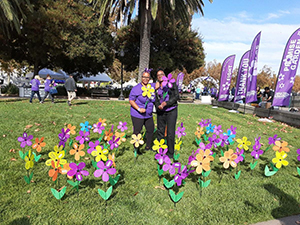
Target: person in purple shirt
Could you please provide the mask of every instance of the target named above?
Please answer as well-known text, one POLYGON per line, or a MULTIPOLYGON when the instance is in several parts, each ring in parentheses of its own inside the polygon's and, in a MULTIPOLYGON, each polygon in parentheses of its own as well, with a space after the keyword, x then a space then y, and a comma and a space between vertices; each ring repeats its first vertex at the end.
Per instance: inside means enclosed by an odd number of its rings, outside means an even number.
POLYGON ((31 92, 30 103, 32 103, 32 100, 35 94, 37 94, 38 100, 39 98, 40 103, 42 103, 39 91, 40 80, 39 82, 38 77, 40 76, 36 75, 35 75, 34 79, 33 79, 30 81, 31 85, 31 90, 32 90, 31 92))
POLYGON ((50 92, 50 89, 55 86, 55 83, 53 79, 51 79, 51 77, 48 73, 46 78, 45 85, 45 89, 44 87, 45 94, 42 100, 42 104, 44 102, 48 95, 49 95, 49 96, 51 100, 53 104, 54 102, 54 98, 50 92))
POLYGON ((157 111, 157 138, 159 141, 164 138, 166 127, 167 129, 167 141, 168 149, 167 156, 172 159, 174 154, 175 136, 175 131, 178 112, 177 108, 178 104, 179 96, 178 87, 176 84, 175 79, 169 79, 170 74, 166 77, 164 72, 162 69, 158 69, 157 74, 157 79, 158 81, 156 85, 156 97, 155 104, 157 111))
POLYGON ((131 106, 130 111, 133 127, 134 131, 132 132, 137 135, 141 132, 143 125, 146 129, 146 146, 145 150, 150 150, 151 148, 153 136, 154 129, 153 114, 152 116, 154 101, 155 103, 155 97, 154 93, 155 83, 151 84, 151 88, 153 88, 153 94, 151 98, 142 95, 143 93, 142 87, 146 87, 148 85, 150 78, 150 73, 148 70, 143 72, 142 77, 141 83, 138 84, 134 87, 132 89, 129 96, 129 101, 131 106))

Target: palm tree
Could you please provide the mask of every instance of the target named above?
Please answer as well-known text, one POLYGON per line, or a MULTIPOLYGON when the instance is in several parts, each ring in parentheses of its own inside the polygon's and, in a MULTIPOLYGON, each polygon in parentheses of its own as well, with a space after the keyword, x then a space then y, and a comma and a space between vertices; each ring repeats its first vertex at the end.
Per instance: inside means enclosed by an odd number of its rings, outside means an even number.
POLYGON ((1 0, 0 3, 0 28, 2 29, 2 33, 7 36, 9 37, 10 33, 10 31, 14 29, 19 33, 21 33, 21 22, 19 22, 23 19, 26 20, 26 15, 23 13, 22 6, 24 7, 24 5, 28 6, 31 11, 31 6, 29 0, 1 0))
MULTIPOLYGON (((189 26, 193 13, 201 13, 203 16, 203 9, 204 5, 203 0, 127 0, 89 0, 89 2, 95 5, 95 7, 99 6, 100 12, 99 23, 103 22, 104 17, 113 15, 115 12, 118 15, 117 20, 122 22, 123 17, 129 22, 133 12, 134 12, 134 8, 138 13, 138 18, 140 22, 140 47, 139 70, 139 82, 144 68, 149 68, 150 52, 150 40, 151 28, 152 20, 158 19, 159 21, 163 21, 165 13, 167 13, 175 18, 180 18, 183 22, 189 26)), ((214 0, 209 0, 210 3, 214 0)))

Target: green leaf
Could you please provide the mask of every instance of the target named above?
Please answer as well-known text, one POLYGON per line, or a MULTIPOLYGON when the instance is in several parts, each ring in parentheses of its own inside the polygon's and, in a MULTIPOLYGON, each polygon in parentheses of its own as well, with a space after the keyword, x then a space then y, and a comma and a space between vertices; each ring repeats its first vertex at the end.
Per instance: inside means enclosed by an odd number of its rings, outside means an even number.
POLYGON ((238 170, 238 173, 234 175, 236 180, 239 179, 241 173, 241 169, 239 172, 238 170))
POLYGON ((224 154, 223 150, 220 150, 222 158, 224 155, 224 154))
POLYGON ((199 184, 201 188, 205 188, 205 187, 209 186, 209 185, 211 181, 212 180, 208 180, 205 182, 203 181, 199 178, 198 182, 199 180, 199 184))
POLYGON ((179 200, 180 202, 180 200, 183 196, 184 192, 181 192, 176 195, 174 191, 173 190, 169 190, 169 194, 171 198, 173 201, 173 202, 177 203, 179 200))
POLYGON ((24 179, 28 185, 29 183, 30 185, 30 181, 29 177, 25 176, 24 175, 24 179))
POLYGON ((71 140, 70 138, 69 145, 70 146, 72 146, 73 142, 72 138, 71 140))
POLYGON ((212 171, 211 170, 204 172, 203 170, 202 172, 202 176, 205 177, 209 176, 210 172, 212 171))
POLYGON ((271 147, 270 144, 265 150, 266 153, 271 147))
POLYGON ((165 98, 168 92, 164 92, 163 95, 163 100, 165 98))
POLYGON ((176 183, 175 182, 173 178, 170 182, 165 178, 163 178, 163 182, 165 186, 165 187, 169 189, 169 188, 174 187, 172 186, 176 183))
POLYGON ((277 172, 279 169, 275 167, 276 166, 272 163, 270 163, 272 170, 277 172))
POLYGON ((298 167, 297 166, 297 171, 300 176, 300 168, 298 167))
POLYGON ((51 188, 51 191, 54 197, 58 200, 60 200, 64 195, 66 191, 66 187, 67 189, 66 185, 61 191, 57 191, 56 189, 51 188))
POLYGON ((97 162, 93 160, 91 160, 92 162, 92 166, 97 169, 99 169, 97 166, 97 162))
POLYGON ((209 138, 205 135, 207 134, 203 134, 204 140, 207 141, 208 139, 209 138))
POLYGON ((218 144, 217 142, 217 146, 220 146, 222 142, 221 140, 218 144))
POLYGON ((29 176, 29 182, 30 182, 33 176, 33 170, 29 176))
POLYGON ((163 169, 160 169, 160 165, 158 163, 157 166, 158 174, 160 177, 163 173, 164 172, 163 169))
POLYGON ((137 157, 137 149, 134 149, 134 157, 137 157))
POLYGON ((25 157, 25 156, 23 152, 20 150, 19 151, 19 156, 20 156, 23 161, 25 157))
POLYGON ((267 165, 265 167, 264 174, 265 172, 265 176, 271 176, 277 173, 277 171, 270 171, 267 165))
POLYGON ((38 157, 34 151, 33 153, 35 161, 36 162, 38 162, 41 156, 42 155, 38 155, 38 157))
POLYGON ((108 199, 111 195, 113 188, 111 185, 106 192, 100 189, 98 189, 98 192, 99 194, 105 201, 108 200, 108 199))
POLYGON ((119 174, 114 178, 113 178, 109 176, 109 181, 112 186, 114 186, 118 181, 121 175, 119 174))
POLYGON ((216 156, 216 152, 212 155, 214 159, 216 156))
POLYGON ((201 142, 201 140, 196 137, 195 136, 195 140, 198 146, 199 146, 199 145, 201 142))
POLYGON ((69 180, 67 180, 67 184, 68 182, 71 186, 76 187, 78 185, 79 185, 77 181, 76 182, 69 180))
POLYGON ((176 154, 174 152, 174 160, 178 160, 179 156, 180 158, 180 153, 176 154))
POLYGON ((230 145, 234 144, 234 142, 236 141, 233 141, 228 144, 230 145))
POLYGON ((258 162, 259 161, 256 161, 252 164, 251 162, 250 165, 251 170, 253 170, 256 166, 258 162))

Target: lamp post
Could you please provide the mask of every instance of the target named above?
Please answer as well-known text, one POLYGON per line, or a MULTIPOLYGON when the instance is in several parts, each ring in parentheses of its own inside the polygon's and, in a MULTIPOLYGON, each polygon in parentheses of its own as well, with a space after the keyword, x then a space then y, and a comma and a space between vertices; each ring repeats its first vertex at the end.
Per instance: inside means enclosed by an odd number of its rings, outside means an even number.
MULTIPOLYGON (((125 100, 123 93, 123 64, 121 59, 121 92, 119 97, 118 100, 125 100)), ((122 48, 120 52, 120 57, 122 57, 123 59, 124 55, 124 51, 122 48)))

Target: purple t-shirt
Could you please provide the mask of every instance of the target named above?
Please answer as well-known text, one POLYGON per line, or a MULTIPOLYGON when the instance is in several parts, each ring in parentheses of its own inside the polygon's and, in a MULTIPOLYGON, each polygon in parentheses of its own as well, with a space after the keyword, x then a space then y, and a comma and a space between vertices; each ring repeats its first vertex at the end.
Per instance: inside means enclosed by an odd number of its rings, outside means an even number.
POLYGON ((39 91, 39 89, 40 81, 37 79, 32 79, 30 83, 31 83, 32 87, 31 88, 32 91, 39 91))
MULTIPOLYGON (((136 104, 137 104, 139 108, 145 108, 145 104, 147 100, 148 102, 146 107, 146 111, 145 113, 141 113, 135 109, 131 106, 130 111, 131 116, 142 119, 150 118, 152 117, 153 107, 153 103, 155 102, 155 98, 149 100, 149 98, 145 96, 146 97, 142 96, 143 91, 142 90, 143 85, 140 83, 133 87, 132 89, 129 96, 129 100, 134 100, 136 104)), ((151 85, 154 89, 155 87, 155 83, 151 83, 151 85)))
MULTIPOLYGON (((168 90, 170 89, 166 86, 164 87, 160 87, 157 89, 157 93, 159 97, 160 101, 160 103, 164 102, 168 102, 169 100, 169 95, 168 90), (164 94, 165 92, 166 94, 164 94), (163 96, 165 95, 165 97, 163 96)), ((165 106, 162 110, 163 111, 170 111, 176 108, 178 106, 176 105, 174 106, 169 107, 165 106)))
POLYGON ((45 88, 43 89, 47 92, 49 92, 51 88, 50 85, 52 80, 50 79, 46 79, 45 84, 45 88))

